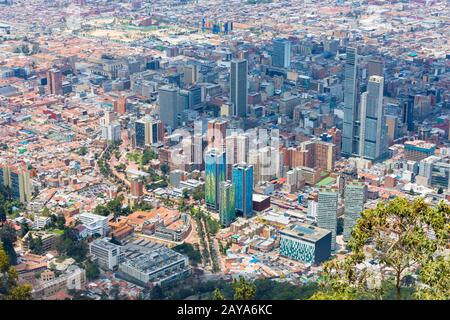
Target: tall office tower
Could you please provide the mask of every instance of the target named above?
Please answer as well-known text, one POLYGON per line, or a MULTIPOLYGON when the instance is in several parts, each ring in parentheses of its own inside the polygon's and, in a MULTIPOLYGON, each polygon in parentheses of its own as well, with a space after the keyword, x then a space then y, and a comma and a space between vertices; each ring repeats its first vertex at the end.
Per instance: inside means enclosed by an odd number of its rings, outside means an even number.
POLYGON ((199 70, 198 65, 194 64, 192 64, 184 67, 184 84, 187 86, 189 86, 197 83, 198 82, 199 74, 199 70))
POLYGON ((235 189, 235 210, 239 213, 246 217, 250 217, 253 212, 253 201, 252 203, 253 195, 253 166, 244 164, 235 164, 233 167, 233 185, 235 189))
POLYGON ((374 75, 377 76, 384 77, 384 62, 381 60, 376 59, 372 59, 368 61, 368 64, 367 69, 368 67, 367 74, 368 78, 369 78, 374 75))
POLYGON ((215 149, 212 149, 205 153, 205 169, 206 173, 205 192, 206 204, 208 208, 215 210, 219 209, 218 203, 219 197, 219 186, 220 182, 225 181, 226 169, 226 165, 225 152, 222 152, 215 149))
POLYGON ((335 156, 336 160, 339 160, 341 157, 341 153, 342 135, 342 131, 338 129, 335 127, 328 129, 328 134, 331 135, 332 139, 332 141, 335 145, 335 156))
POLYGON ((347 51, 345 67, 344 94, 344 118, 343 123, 342 146, 342 154, 348 156, 359 153, 358 147, 359 141, 359 121, 358 98, 358 71, 357 62, 358 56, 356 48, 347 47, 347 51))
POLYGON ((181 116, 179 108, 178 93, 179 89, 174 86, 167 85, 163 86, 159 89, 159 104, 160 108, 159 115, 160 113, 160 118, 165 126, 169 126, 171 129, 175 129, 178 127, 181 116))
POLYGON ((289 68, 290 66, 291 50, 291 44, 289 40, 285 39, 279 39, 279 38, 273 40, 273 45, 272 64, 273 66, 283 68, 289 68))
POLYGON ((344 215, 344 240, 346 241, 350 240, 351 232, 355 224, 357 219, 361 217, 361 213, 364 209, 364 204, 366 200, 367 191, 367 187, 364 183, 360 182, 349 182, 345 184, 344 195, 345 200, 344 215))
POLYGON ((414 96, 408 96, 403 102, 403 123, 406 125, 407 131, 412 132, 414 131, 414 96))
POLYGON ((220 197, 219 204, 219 214, 220 222, 224 227, 228 227, 235 219, 235 191, 230 181, 221 181, 219 187, 219 193, 220 197))
POLYGON ((47 72, 47 82, 49 89, 49 93, 53 95, 63 95, 62 80, 62 72, 56 69, 52 69, 47 72))
POLYGON ((115 112, 119 114, 125 114, 127 109, 127 97, 123 95, 121 95, 121 96, 114 100, 113 103, 113 107, 115 112))
POLYGON ((194 168, 201 171, 204 170, 203 146, 203 135, 200 133, 195 133, 193 137, 193 156, 194 168))
POLYGON ((374 160, 380 159, 387 152, 386 129, 386 125, 385 116, 383 110, 383 94, 384 78, 379 76, 371 76, 369 79, 367 91, 361 95, 361 108, 360 155, 367 159, 374 160))
POLYGON ((9 187, 10 187, 11 183, 10 178, 10 169, 7 163, 0 163, 0 186, 9 187))
POLYGON ((31 189, 30 172, 25 168, 20 167, 16 168, 17 167, 10 167, 10 183, 9 187, 10 187, 13 198, 19 200, 23 203, 28 203, 31 199, 31 189))
POLYGON ((146 126, 145 121, 141 120, 139 120, 135 122, 135 147, 138 148, 144 149, 145 147, 145 128, 146 126))
POLYGON ((143 181, 139 178, 133 178, 131 181, 131 196, 140 198, 139 197, 143 196, 143 191, 144 185, 143 181))
POLYGON ((146 146, 150 146, 163 140, 164 133, 164 129, 163 124, 161 120, 157 120, 150 118, 145 118, 142 120, 145 124, 145 144, 146 146))
POLYGON ((331 250, 335 251, 336 245, 337 216, 338 202, 338 190, 330 188, 319 189, 318 199, 317 214, 317 225, 321 228, 326 229, 332 232, 332 239, 331 250))
POLYGON ((208 123, 207 129, 208 147, 210 148, 214 148, 218 150, 223 151, 225 150, 226 135, 226 131, 228 126, 228 122, 223 120, 213 119, 215 120, 210 120, 208 123))
POLYGON ((240 117, 246 117, 247 113, 248 95, 248 85, 247 81, 248 75, 248 64, 247 60, 235 60, 237 59, 231 61, 231 89, 230 87, 231 95, 231 101, 234 105, 234 110, 233 115, 240 117))

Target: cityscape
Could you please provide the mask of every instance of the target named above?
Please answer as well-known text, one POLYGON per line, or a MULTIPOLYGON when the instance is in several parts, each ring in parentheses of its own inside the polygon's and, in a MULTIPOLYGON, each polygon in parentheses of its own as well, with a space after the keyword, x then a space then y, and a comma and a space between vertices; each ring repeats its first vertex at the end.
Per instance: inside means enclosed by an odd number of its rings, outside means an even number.
POLYGON ((0 0, 0 300, 450 300, 450 6, 447 0, 65 0, 0 0))

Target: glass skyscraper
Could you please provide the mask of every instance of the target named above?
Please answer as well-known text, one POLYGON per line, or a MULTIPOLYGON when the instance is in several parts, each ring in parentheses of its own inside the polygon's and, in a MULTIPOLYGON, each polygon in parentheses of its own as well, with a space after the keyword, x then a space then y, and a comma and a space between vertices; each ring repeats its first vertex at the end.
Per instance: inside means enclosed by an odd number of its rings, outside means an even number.
POLYGON ((278 38, 273 40, 273 44, 272 65, 275 67, 285 68, 289 68, 290 66, 291 50, 291 45, 290 41, 286 39, 282 39, 278 38))
POLYGON ((219 203, 219 212, 220 222, 224 227, 228 227, 235 219, 235 191, 230 181, 220 181, 219 192, 220 196, 219 203))
POLYGON ((374 160, 380 159, 386 154, 387 150, 386 132, 387 130, 385 117, 383 109, 383 94, 384 78, 379 76, 370 76, 368 84, 367 91, 361 95, 361 120, 360 143, 360 155, 367 159, 374 160))
POLYGON ((359 154, 359 121, 358 98, 358 73, 357 60, 358 58, 357 49, 348 47, 347 50, 345 68, 344 93, 344 118, 343 123, 342 146, 342 154, 349 156, 355 154, 359 154))
POLYGON ((235 208, 237 212, 242 214, 244 217, 248 217, 252 215, 253 211, 253 204, 252 200, 253 196, 253 165, 244 165, 235 164, 233 167, 233 183, 235 191, 235 208))
POLYGON ((220 182, 225 181, 226 169, 225 152, 220 152, 215 149, 211 149, 211 150, 205 153, 205 167, 206 175, 205 192, 206 204, 209 209, 218 210, 219 208, 219 188, 220 182))
POLYGON ((358 182, 350 182, 346 184, 344 194, 345 199, 344 220, 344 240, 346 241, 350 240, 351 232, 355 224, 357 219, 361 217, 361 213, 364 209, 364 204, 366 200, 367 187, 364 183, 358 182))
POLYGON ((247 81, 248 71, 248 64, 247 60, 236 59, 231 61, 231 97, 231 101, 234 105, 234 110, 233 115, 241 117, 246 117, 247 113, 248 95, 248 85, 247 81))
POLYGON ((331 250, 335 251, 336 243, 337 217, 338 199, 338 190, 330 188, 324 188, 319 190, 318 202, 317 211, 317 223, 318 227, 331 231, 331 250))

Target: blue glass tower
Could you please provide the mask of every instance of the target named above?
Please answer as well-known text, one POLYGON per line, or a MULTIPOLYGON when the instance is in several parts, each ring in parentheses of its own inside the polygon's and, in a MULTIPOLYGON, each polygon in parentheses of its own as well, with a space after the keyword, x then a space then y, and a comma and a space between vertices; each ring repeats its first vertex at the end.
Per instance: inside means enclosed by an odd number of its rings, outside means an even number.
POLYGON ((241 214, 245 217, 251 216, 253 212, 253 204, 252 200, 253 194, 253 165, 241 165, 235 164, 233 167, 233 183, 235 190, 235 208, 237 212, 241 214))
POLYGON ((225 181, 226 175, 226 169, 225 152, 220 152, 216 149, 212 149, 205 154, 206 177, 205 190, 205 198, 206 204, 209 209, 218 210, 219 208, 219 188, 220 182, 225 181))

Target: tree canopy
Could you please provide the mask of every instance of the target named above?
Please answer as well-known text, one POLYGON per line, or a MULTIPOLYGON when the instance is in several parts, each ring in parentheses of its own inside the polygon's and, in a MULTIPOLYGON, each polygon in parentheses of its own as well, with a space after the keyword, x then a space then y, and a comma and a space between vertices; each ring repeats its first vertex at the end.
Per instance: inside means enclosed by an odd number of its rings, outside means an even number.
POLYGON ((394 287, 396 299, 403 299, 406 279, 415 279, 418 270, 418 279, 419 283, 414 294, 415 298, 443 298, 450 299, 450 290, 448 285, 441 286, 448 278, 450 260, 443 256, 443 251, 448 244, 450 225, 450 207, 442 201, 436 207, 431 207, 420 197, 411 202, 404 198, 396 198, 389 202, 379 202, 376 208, 365 210, 357 221, 348 244, 352 252, 345 258, 332 260, 325 263, 321 284, 321 291, 314 295, 312 299, 385 299, 388 295, 386 288, 394 287))

